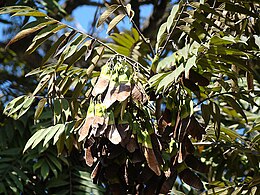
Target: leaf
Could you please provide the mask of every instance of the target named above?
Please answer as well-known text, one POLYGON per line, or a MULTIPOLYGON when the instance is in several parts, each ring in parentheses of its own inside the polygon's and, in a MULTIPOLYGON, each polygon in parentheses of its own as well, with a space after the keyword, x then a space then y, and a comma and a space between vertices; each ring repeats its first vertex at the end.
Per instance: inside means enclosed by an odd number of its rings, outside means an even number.
POLYGON ((246 15, 251 16, 255 18, 256 18, 260 17, 256 14, 250 11, 249 10, 249 9, 236 4, 230 3, 225 3, 225 10, 230 11, 237 13, 241 13, 246 15))
POLYGON ((21 10, 23 11, 18 11, 18 12, 12 15, 13 16, 27 16, 42 17, 46 17, 47 15, 39 11, 35 10, 21 10))
POLYGON ((19 190, 22 191, 23 191, 23 186, 20 180, 17 175, 12 174, 15 172, 10 173, 12 172, 9 172, 8 174, 12 180, 13 180, 15 185, 16 185, 16 188, 17 186, 19 190))
POLYGON ((255 131, 259 131, 260 133, 260 124, 255 125, 253 128, 252 128, 245 133, 247 134, 255 131))
POLYGON ((46 86, 48 82, 51 78, 51 75, 45 75, 40 81, 33 93, 34 96, 46 86))
POLYGON ((34 38, 32 42, 37 41, 39 39, 46 37, 50 34, 53 34, 66 27, 68 27, 64 24, 60 24, 56 25, 57 24, 51 24, 53 25, 49 25, 45 28, 40 31, 34 38))
POLYGON ((68 63, 67 71, 74 63, 75 63, 80 60, 81 57, 85 54, 87 50, 87 46, 84 44, 81 48, 72 55, 68 63))
POLYGON ((202 116, 204 120, 205 124, 206 127, 209 123, 210 119, 210 114, 209 105, 202 104, 201 107, 202 116))
POLYGON ((61 122, 62 117, 61 110, 61 100, 59 99, 54 99, 53 103, 54 105, 54 111, 53 109, 54 115, 54 124, 56 124, 60 122, 61 122))
MULTIPOLYGON (((122 140, 122 138, 115 124, 111 124, 113 125, 109 125, 108 130, 107 137, 112 143, 116 145, 120 143, 122 140)), ((111 115, 110 116, 111 118, 111 115)))
POLYGON ((34 115, 34 120, 38 120, 38 119, 40 116, 42 112, 47 101, 47 99, 46 98, 42 98, 38 103, 37 108, 34 115))
POLYGON ((167 32, 169 33, 173 23, 176 17, 180 6, 179 5, 178 3, 176 6, 175 4, 172 8, 170 15, 167 19, 167 32))
POLYGON ((59 129, 63 127, 64 130, 64 125, 62 124, 58 124, 54 126, 48 128, 48 132, 45 137, 44 139, 43 146, 44 148, 48 142, 52 139, 59 129))
POLYGON ((51 47, 46 53, 43 59, 42 60, 41 66, 42 65, 44 65, 49 59, 52 55, 54 55, 55 52, 60 45, 68 36, 68 34, 63 34, 63 35, 59 37, 59 38, 51 47))
POLYGON ((15 103, 12 108, 12 110, 11 108, 8 114, 8 116, 10 116, 15 113, 22 108, 25 102, 28 98, 28 96, 21 96, 23 97, 18 99, 20 100, 16 101, 15 102, 15 103))
POLYGON ((120 14, 118 15, 109 23, 108 28, 106 33, 108 34, 122 19, 127 15, 125 14, 120 14))
POLYGON ((0 14, 5 14, 18 12, 24 10, 24 11, 27 10, 34 10, 30 7, 26 6, 5 6, 7 7, 2 7, 0 10, 0 14))
POLYGON ((214 126, 215 132, 217 139, 219 139, 220 133, 220 126, 221 118, 220 109, 218 105, 214 102, 210 102, 209 106, 211 114, 213 117, 214 122, 214 126))
POLYGON ((43 178, 44 181, 48 176, 49 174, 49 167, 47 163, 48 162, 44 162, 41 167, 41 175, 43 178))
POLYGON ((181 65, 178 66, 180 67, 178 67, 173 71, 162 79, 159 84, 157 88, 156 92, 159 92, 162 87, 164 92, 171 84, 172 84, 177 81, 177 79, 180 75, 185 69, 182 63, 181 65))
POLYGON ((18 117, 19 118, 27 112, 35 99, 35 97, 32 97, 28 96, 26 100, 24 102, 23 106, 20 111, 18 117))
POLYGON ((188 166, 194 170, 195 170, 201 173, 208 173, 209 167, 204 163, 203 163, 198 159, 194 156, 190 154, 188 154, 185 159, 185 162, 187 165, 188 166))
POLYGON ((13 105, 17 104, 17 102, 19 102, 19 106, 23 101, 24 97, 25 98, 24 94, 23 96, 20 96, 14 99, 6 105, 5 109, 4 109, 3 113, 8 114, 8 111, 11 112, 11 109, 15 106, 13 105))
POLYGON ((132 28, 132 31, 133 37, 135 41, 136 42, 140 40, 140 37, 138 31, 134 28, 132 28))
POLYGON ((131 47, 135 44, 135 40, 129 39, 125 36, 123 34, 113 33, 112 34, 110 37, 117 43, 127 48, 131 49, 131 47))
POLYGON ((67 123, 66 125, 64 124, 60 124, 59 128, 57 132, 53 138, 53 145, 56 144, 62 134, 65 130, 67 123))
POLYGON ((157 35, 157 40, 155 50, 156 48, 156 53, 158 53, 159 48, 164 40, 165 40, 166 37, 165 32, 166 34, 167 23, 163 23, 160 27, 158 32, 157 35))
POLYGON ((69 117, 70 115, 71 117, 71 113, 69 103, 67 99, 63 98, 61 100, 61 105, 62 113, 63 113, 65 117, 65 121, 67 121, 69 117))
POLYGON ((221 37, 214 35, 216 36, 211 37, 210 42, 209 41, 210 45, 216 45, 214 46, 219 45, 228 45, 236 43, 235 38, 230 35, 231 36, 225 36, 221 38, 221 37))
POLYGON ((186 61, 185 68, 185 76, 189 74, 188 73, 192 67, 196 65, 196 56, 194 55, 186 61))
POLYGON ((58 176, 58 172, 55 166, 54 166, 47 158, 46 161, 49 167, 53 173, 56 179, 58 176))
POLYGON ((93 167, 94 159, 91 152, 91 147, 86 148, 84 149, 85 151, 84 159, 85 159, 86 164, 91 167, 92 165, 93 167))
POLYGON ((247 121, 245 122, 248 122, 247 117, 244 112, 240 105, 235 101, 237 100, 235 100, 230 96, 224 96, 225 100, 227 101, 229 105, 233 107, 236 111, 236 112, 240 113, 242 117, 247 121))
POLYGON ((33 33, 41 29, 50 24, 52 24, 56 22, 57 21, 49 21, 45 22, 41 21, 35 21, 28 24, 24 27, 25 29, 21 31, 17 34, 16 35, 15 37, 10 40, 6 46, 7 47, 16 42, 33 33))
POLYGON ((98 27, 103 24, 108 17, 119 8, 122 6, 120 5, 115 4, 110 6, 109 6, 105 12, 101 15, 97 23, 97 27, 98 27))
POLYGON ((41 129, 37 131, 27 142, 24 148, 23 153, 36 142, 38 143, 41 142, 44 137, 48 132, 47 129, 41 129), (41 139, 38 138, 41 136, 43 136, 43 138, 41 139))
POLYGON ((224 127, 221 127, 221 131, 228 135, 234 142, 236 139, 241 139, 239 140, 244 141, 240 135, 234 130, 224 127))
POLYGON ((72 41, 67 47, 64 51, 62 55, 61 55, 62 57, 64 53, 65 54, 64 56, 64 60, 68 59, 70 57, 76 52, 78 48, 83 42, 86 38, 86 36, 84 35, 80 35, 72 41))
POLYGON ((62 166, 56 155, 55 156, 51 153, 49 154, 47 154, 47 155, 49 159, 59 170, 60 171, 62 171, 62 166))

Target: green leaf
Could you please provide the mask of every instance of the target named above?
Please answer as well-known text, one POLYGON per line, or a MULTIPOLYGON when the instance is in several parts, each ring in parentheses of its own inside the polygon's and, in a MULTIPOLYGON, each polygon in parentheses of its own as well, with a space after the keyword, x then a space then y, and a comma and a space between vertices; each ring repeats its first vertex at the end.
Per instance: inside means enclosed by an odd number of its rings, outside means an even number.
POLYGON ((125 14, 121 14, 117 15, 114 19, 113 17, 113 20, 109 23, 108 28, 106 33, 108 34, 122 19, 123 21, 123 18, 127 15, 125 14))
POLYGON ((234 12, 235 13, 239 13, 243 14, 257 18, 260 16, 250 11, 249 10, 249 9, 233 3, 225 3, 225 10, 234 12))
POLYGON ((51 154, 48 154, 48 157, 51 162, 60 170, 58 171, 62 171, 62 166, 59 160, 58 161, 58 157, 51 154))
POLYGON ((27 112, 35 99, 35 97, 33 97, 27 96, 27 98, 24 103, 23 106, 20 111, 18 117, 19 118, 27 112))
POLYGON ((35 163, 34 162, 33 168, 33 172, 34 172, 41 167, 44 162, 44 159, 42 158, 39 160, 35 163))
POLYGON ((160 72, 164 69, 165 69, 169 68, 168 69, 173 66, 176 65, 175 60, 176 60, 175 57, 175 53, 174 53, 171 55, 166 57, 159 61, 159 62, 157 66, 156 72, 160 72))
POLYGON ((7 194, 8 194, 4 184, 2 181, 0 184, 0 193, 7 194))
POLYGON ((48 99, 45 98, 41 99, 38 103, 37 108, 34 115, 34 120, 38 120, 38 119, 40 116, 42 112, 47 101, 47 100, 48 99))
POLYGON ((49 132, 45 131, 45 129, 41 129, 37 131, 27 142, 24 148, 23 153, 30 147, 32 146, 32 145, 35 141, 42 133, 46 132, 46 134, 49 132))
POLYGON ((135 42, 139 41, 140 37, 138 31, 134 28, 132 28, 132 32, 135 42))
POLYGON ((247 134, 255 131, 259 131, 260 133, 260 124, 258 124, 246 132, 247 134))
POLYGON ((75 88, 73 94, 72 98, 76 98, 77 99, 85 85, 86 80, 84 79, 80 79, 77 83, 75 88))
POLYGON ((45 75, 40 81, 33 93, 33 95, 35 95, 45 87, 51 78, 51 75, 45 75))
POLYGON ((155 50, 156 48, 156 53, 158 53, 158 50, 161 45, 166 38, 166 33, 167 23, 163 23, 160 27, 158 32, 157 35, 156 47, 155 50))
POLYGON ((240 135, 235 131, 229 128, 222 126, 221 129, 221 131, 228 135, 233 141, 237 139, 241 139, 239 140, 244 141, 240 135))
POLYGON ((209 105, 202 104, 201 107, 202 116, 204 120, 206 127, 209 123, 210 119, 210 110, 209 105))
POLYGON ((43 178, 44 181, 48 176, 49 174, 49 167, 47 163, 48 162, 44 162, 41 167, 41 175, 43 178))
POLYGON ((110 6, 109 6, 105 12, 101 15, 97 23, 97 27, 98 27, 104 23, 109 16, 119 8, 122 6, 120 5, 115 4, 110 6))
POLYGON ((71 113, 69 103, 66 99, 61 99, 61 106, 62 112, 65 116, 65 118, 66 122, 68 119, 70 115, 71 117, 71 113))
POLYGON ((36 35, 32 41, 33 42, 37 41, 39 39, 46 37, 50 34, 54 34, 60 30, 68 26, 64 25, 65 24, 53 24, 51 25, 50 25, 43 29, 36 35))
POLYGON ((8 174, 13 181, 17 188, 21 191, 23 191, 23 186, 21 182, 17 176, 18 175, 14 175, 13 172, 9 172, 9 174, 8 174))
POLYGON ((210 102, 209 106, 209 110, 213 118, 215 133, 217 139, 219 139, 220 135, 220 126, 221 118, 220 109, 218 105, 214 102, 210 102))
POLYGON ((57 22, 52 20, 50 21, 43 21, 39 20, 41 21, 35 21, 27 24, 24 28, 24 30, 20 31, 15 37, 10 40, 6 47, 7 47, 12 44, 16 42, 33 33, 41 29, 50 24, 56 23, 57 22))
POLYGON ((28 97, 29 96, 22 96, 21 100, 19 97, 19 100, 15 102, 15 103, 12 108, 8 114, 8 116, 10 116, 15 113, 22 108, 25 102, 28 97))
POLYGON ((65 40, 68 35, 69 34, 63 34, 63 35, 59 37, 59 38, 51 47, 47 52, 42 60, 42 65, 43 65, 49 60, 51 56, 53 56, 55 52, 60 45, 65 40))
POLYGON ((8 114, 8 110, 10 112, 18 101, 19 103, 18 102, 19 106, 24 100, 22 100, 26 97, 24 95, 22 96, 20 96, 14 99, 6 105, 5 109, 4 109, 3 113, 8 114))
POLYGON ((56 144, 61 135, 65 130, 65 125, 63 124, 61 124, 58 130, 53 139, 53 144, 56 144))
POLYGON ((86 45, 83 45, 79 50, 72 55, 70 60, 69 61, 67 69, 69 69, 71 66, 72 65, 79 60, 80 60, 80 58, 84 55, 88 48, 86 45))
POLYGON ((253 143, 260 143, 260 134, 259 134, 255 136, 252 140, 253 143))
POLYGON ((64 53, 66 52, 66 55, 64 56, 64 60, 68 59, 70 57, 76 52, 78 48, 83 42, 86 38, 86 36, 84 35, 80 35, 72 41, 68 48, 68 50, 65 50, 64 53))
POLYGON ((235 38, 230 35, 231 36, 228 36, 220 37, 216 35, 212 37, 211 36, 210 43, 209 41, 210 45, 216 45, 214 46, 221 45, 228 45, 236 43, 235 38))
POLYGON ((132 47, 135 42, 132 42, 132 40, 127 39, 124 35, 116 33, 113 33, 110 37, 116 42, 125 47, 130 48, 132 47))
POLYGON ((196 57, 194 54, 192 57, 188 59, 185 65, 185 75, 188 75, 189 70, 194 66, 196 65, 196 57))
POLYGON ((60 122, 61 122, 62 117, 61 110, 61 100, 59 99, 54 99, 54 120, 55 118, 54 122, 55 121, 54 123, 56 124, 60 122))
POLYGON ((235 100, 230 96, 224 96, 225 100, 227 101, 229 105, 233 107, 236 111, 236 112, 241 114, 241 116, 247 121, 245 122, 249 122, 247 120, 247 117, 244 112, 240 105, 235 101, 237 100, 235 100))
POLYGON ((45 137, 43 144, 43 147, 50 141, 59 130, 60 128, 64 128, 64 125, 62 124, 57 124, 57 125, 49 127, 47 131, 48 131, 48 132, 45 137))
POLYGON ((185 69, 182 63, 181 65, 180 65, 173 71, 162 79, 157 88, 156 92, 159 92, 162 87, 164 92, 171 84, 172 84, 177 81, 177 79, 180 75, 185 69))
POLYGON ((58 172, 55 166, 47 159, 48 160, 46 160, 49 167, 53 173, 56 178, 58 177, 58 172))
POLYGON ((30 10, 34 10, 30 7, 26 6, 5 6, 7 7, 2 7, 0 10, 0 14, 6 14, 13 13, 21 11, 30 10))
POLYGON ((178 11, 180 7, 178 3, 176 6, 175 4, 172 8, 170 15, 167 19, 167 32, 169 33, 173 23, 177 15, 178 11))
POLYGON ((35 10, 24 10, 20 11, 12 15, 13 16, 27 16, 42 17, 46 17, 47 15, 39 11, 35 10))

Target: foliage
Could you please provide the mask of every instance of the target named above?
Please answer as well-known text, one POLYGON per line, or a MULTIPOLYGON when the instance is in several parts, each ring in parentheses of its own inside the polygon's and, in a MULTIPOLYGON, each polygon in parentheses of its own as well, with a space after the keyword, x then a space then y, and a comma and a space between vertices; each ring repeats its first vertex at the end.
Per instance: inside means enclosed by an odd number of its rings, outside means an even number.
MULTIPOLYGON (((125 5, 122 0, 109 5, 97 21, 97 26, 101 26, 108 22, 107 33, 112 32, 123 18, 128 17, 134 26, 131 30, 119 33, 112 33, 108 43, 76 29, 49 16, 45 13, 26 6, 1 7, 0 13, 15 16, 34 16, 6 46, 12 45, 28 36, 33 37, 26 53, 32 53, 49 40, 54 40, 38 67, 26 75, 38 78, 37 86, 31 93, 17 97, 5 106, 4 113, 11 118, 6 119, 21 125, 21 119, 25 128, 17 128, 22 138, 26 134, 26 139, 16 139, 23 143, 15 143, 11 146, 7 143, 1 147, 0 157, 2 173, 0 183, 3 193, 35 192, 64 194, 69 193, 101 193, 105 190, 114 194, 153 194, 183 191, 185 193, 198 193, 206 189, 205 194, 235 193, 259 194, 259 107, 260 103, 259 92, 260 85, 259 68, 259 3, 255 1, 220 1, 181 1, 173 5, 165 22, 161 24, 155 41, 145 38, 133 19, 135 13, 129 4, 125 5), (181 185, 175 182, 177 177, 187 184, 181 185), (33 117, 34 124, 26 124, 31 121, 27 117, 33 117)), ((3 122, 3 127, 7 129, 10 122, 3 122)), ((9 131, 0 131, 5 135, 9 131)), ((13 136, 7 134, 8 140, 13 136)))

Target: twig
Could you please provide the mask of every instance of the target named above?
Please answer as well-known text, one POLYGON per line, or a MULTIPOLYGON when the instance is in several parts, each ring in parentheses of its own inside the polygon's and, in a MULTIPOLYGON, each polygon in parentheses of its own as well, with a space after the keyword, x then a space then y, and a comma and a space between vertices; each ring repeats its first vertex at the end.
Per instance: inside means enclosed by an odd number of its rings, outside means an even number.
POLYGON ((125 5, 123 4, 122 0, 120 0, 120 4, 121 4, 125 13, 128 17, 135 28, 138 32, 145 44, 148 45, 149 49, 151 50, 152 56, 153 58, 155 55, 154 51, 150 42, 147 42, 147 40, 142 33, 139 28, 136 24, 134 20, 132 20, 126 9, 125 5))

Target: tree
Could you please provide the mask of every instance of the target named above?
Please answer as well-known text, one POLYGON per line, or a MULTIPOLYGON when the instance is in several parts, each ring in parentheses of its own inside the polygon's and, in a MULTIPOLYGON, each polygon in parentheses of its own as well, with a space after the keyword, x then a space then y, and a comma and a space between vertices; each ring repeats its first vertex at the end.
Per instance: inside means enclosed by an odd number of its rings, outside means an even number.
MULTIPOLYGON (((41 12, 39 4, 33 8, 20 5, 2 7, 0 13, 16 16, 24 16, 25 26, 8 42, 7 47, 27 41, 27 53, 40 52, 42 46, 49 49, 44 50, 41 61, 26 76, 34 76, 34 80, 25 80, 36 85, 34 89, 14 99, 6 104, 2 121, 0 163, 0 188, 2 193, 69 194, 90 193, 131 194, 188 193, 195 194, 204 191, 205 194, 234 193, 259 194, 259 187, 259 103, 259 47, 259 1, 180 1, 175 3, 166 1, 117 1, 101 4, 103 11, 96 23, 97 27, 104 26, 110 35, 110 39, 106 41, 80 31, 60 21, 68 10, 73 10, 72 5, 62 8, 54 2, 57 9, 50 9, 47 5, 47 13, 41 12), (141 3, 153 3, 156 9, 166 10, 166 14, 153 12, 147 27, 140 29, 140 16, 138 10, 141 3), (132 22, 132 28, 121 32, 115 26, 126 17, 132 22), (13 143, 14 135, 18 141, 13 143)), ((20 54, 9 49, 5 56, 7 64, 20 54)), ((77 1, 78 6, 83 2, 77 1)), ((73 2, 69 0, 66 5, 73 2)), ((10 96, 7 91, 6 98, 10 96)))

